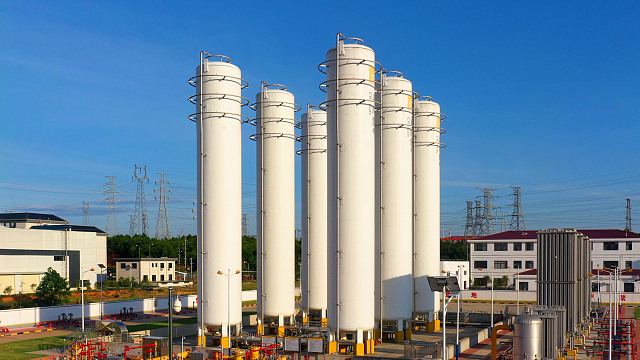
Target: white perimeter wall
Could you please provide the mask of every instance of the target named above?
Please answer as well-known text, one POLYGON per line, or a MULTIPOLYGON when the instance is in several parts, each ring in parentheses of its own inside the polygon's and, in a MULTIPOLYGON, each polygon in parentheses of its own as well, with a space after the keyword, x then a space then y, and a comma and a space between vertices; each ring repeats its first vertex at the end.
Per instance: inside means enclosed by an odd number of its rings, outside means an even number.
MULTIPOLYGON (((75 305, 70 305, 4 310, 0 310, 0 325, 4 327, 17 325, 30 326, 34 326, 43 321, 49 321, 58 320, 58 316, 63 313, 72 313, 74 318, 81 319, 82 308, 80 304, 75 305)), ((154 312, 168 309, 167 297, 161 298, 153 298, 133 300, 115 301, 104 302, 104 315, 120 314, 120 310, 125 307, 128 309, 132 307, 134 312, 154 312)), ((85 305, 85 315, 86 319, 92 318, 97 319, 100 315, 100 307, 101 303, 89 303, 85 305)), ((190 307, 197 307, 197 295, 184 295, 180 297, 183 308, 190 307)), ((242 301, 249 301, 257 299, 257 290, 242 291, 242 301)), ((296 296, 300 296, 300 289, 296 287, 295 292, 296 296)))

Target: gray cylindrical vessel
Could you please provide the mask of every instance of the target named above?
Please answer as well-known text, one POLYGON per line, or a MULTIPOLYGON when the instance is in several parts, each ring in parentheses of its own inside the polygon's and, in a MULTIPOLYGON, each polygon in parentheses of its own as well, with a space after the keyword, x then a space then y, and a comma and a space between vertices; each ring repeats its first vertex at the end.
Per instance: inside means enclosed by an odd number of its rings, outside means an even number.
POLYGON ((527 314, 522 314, 515 318, 513 329, 514 327, 513 344, 513 359, 516 360, 534 359, 542 357, 542 327, 543 323, 539 316, 527 314))

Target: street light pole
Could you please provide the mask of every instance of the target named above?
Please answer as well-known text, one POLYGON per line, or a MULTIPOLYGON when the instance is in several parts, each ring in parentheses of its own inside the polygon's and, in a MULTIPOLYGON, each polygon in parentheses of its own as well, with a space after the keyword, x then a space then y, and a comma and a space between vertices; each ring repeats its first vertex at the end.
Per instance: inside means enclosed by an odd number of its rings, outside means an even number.
POLYGON ((84 338, 85 336, 85 315, 84 296, 84 282, 83 278, 84 274, 89 273, 87 272, 95 271, 95 268, 90 268, 92 269, 83 272, 81 267, 81 275, 80 279, 81 283, 81 294, 82 322, 82 333, 84 338))
POLYGON ((101 301, 100 306, 100 317, 102 321, 104 318, 104 310, 103 291, 103 283, 104 279, 103 270, 107 267, 103 264, 98 264, 98 265, 100 269, 101 280, 100 281, 101 301))
MULTIPOLYGON (((228 309, 227 313, 228 317, 227 326, 227 335, 229 340, 228 345, 228 356, 231 356, 231 341, 231 336, 230 313, 230 279, 231 271, 229 267, 226 275, 222 271, 218 271, 217 274, 226 276, 228 281, 227 288, 227 305, 228 309)), ((241 270, 237 270, 234 274, 241 274, 241 270)), ((223 353, 224 351, 224 345, 223 347, 223 353)))
POLYGON ((151 257, 151 250, 150 250, 152 245, 154 244, 152 243, 150 244, 149 245, 149 253, 148 257, 151 257))
MULTIPOLYGON (((460 306, 462 290, 458 294, 457 308, 456 333, 456 360, 460 359, 459 358, 459 335, 460 313, 460 306)), ((461 284, 461 275, 462 270, 465 266, 466 265, 458 265, 458 284, 461 284)))
POLYGON ((494 294, 493 292, 494 288, 493 281, 494 283, 493 276, 493 270, 490 271, 491 292, 491 315, 490 313, 491 321, 491 331, 493 331, 494 323, 494 294))

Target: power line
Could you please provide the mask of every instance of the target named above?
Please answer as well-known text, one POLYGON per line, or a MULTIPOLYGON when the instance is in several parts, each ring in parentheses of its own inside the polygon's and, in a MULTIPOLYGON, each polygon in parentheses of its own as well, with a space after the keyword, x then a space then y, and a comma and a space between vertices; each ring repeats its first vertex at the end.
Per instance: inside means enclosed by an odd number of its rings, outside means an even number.
POLYGON ((115 203, 120 200, 116 199, 116 194, 120 194, 120 192, 116 190, 115 186, 119 186, 119 184, 115 183, 114 180, 117 176, 104 176, 110 180, 102 186, 107 187, 107 190, 103 191, 103 195, 107 195, 107 198, 103 200, 108 203, 108 212, 107 221, 106 232, 110 234, 118 234, 117 216, 116 216, 115 203))
POLYGON ((155 181, 155 185, 160 184, 160 188, 154 189, 154 193, 159 190, 159 196, 154 197, 159 200, 159 205, 156 229, 156 239, 171 239, 171 233, 169 224, 169 220, 166 203, 166 200, 171 198, 167 196, 167 192, 169 192, 172 190, 166 188, 166 185, 171 183, 165 180, 166 173, 157 173, 161 177, 159 181, 155 181))
POLYGON ((133 223, 132 236, 137 234, 148 235, 148 224, 146 200, 145 196, 144 185, 145 179, 148 183, 149 181, 147 174, 147 166, 139 167, 135 163, 133 178, 132 176, 132 181, 137 181, 137 185, 136 200, 133 217, 133 223))

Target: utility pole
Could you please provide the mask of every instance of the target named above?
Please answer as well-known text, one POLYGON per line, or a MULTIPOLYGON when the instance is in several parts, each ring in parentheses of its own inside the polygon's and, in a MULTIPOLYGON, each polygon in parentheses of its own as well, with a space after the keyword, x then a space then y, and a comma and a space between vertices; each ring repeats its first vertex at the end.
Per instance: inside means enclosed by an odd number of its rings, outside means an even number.
POLYGON ((165 186, 171 182, 166 181, 165 178, 166 173, 157 173, 161 176, 160 180, 154 182, 156 185, 160 184, 160 188, 154 189, 154 194, 157 190, 159 192, 159 196, 154 197, 159 200, 159 206, 157 219, 156 234, 156 239, 170 239, 171 235, 169 223, 169 219, 166 204, 166 200, 171 198, 167 196, 167 192, 172 191, 165 186))
POLYGON ((483 230, 482 221, 482 216, 481 212, 482 208, 481 205, 481 201, 477 200, 475 200, 475 204, 474 211, 475 211, 473 227, 473 233, 472 233, 474 237, 483 236, 485 235, 483 230))
POLYGON ((90 207, 90 203, 88 202, 83 201, 83 211, 82 209, 83 215, 83 225, 87 226, 90 225, 89 214, 90 207))
POLYGON ((479 196, 483 198, 482 211, 482 226, 484 235, 490 235, 495 233, 495 218, 494 211, 496 208, 493 204, 494 197, 493 192, 496 189, 486 188, 476 188, 479 190, 483 191, 483 195, 479 196))
POLYGON ((244 213, 242 215, 242 236, 248 236, 248 224, 247 215, 248 214, 244 213))
POLYGON ((526 226, 522 208, 521 199, 521 188, 517 186, 510 186, 514 190, 512 195, 513 199, 512 207, 513 205, 513 212, 511 216, 510 230, 518 231, 522 231, 526 230, 526 226))
POLYGON ((625 216, 626 223, 624 231, 631 232, 632 230, 632 225, 631 220, 632 222, 631 211, 631 202, 630 198, 626 198, 626 204, 627 202, 626 209, 626 218, 625 216))
POLYGON ((475 236, 474 231, 473 205, 473 201, 466 201, 466 220, 464 234, 465 237, 471 237, 475 236))
POLYGON ((120 192, 116 190, 116 186, 120 185, 114 182, 115 176, 104 176, 110 180, 102 186, 107 187, 107 189, 103 191, 103 195, 107 195, 107 198, 103 200, 108 203, 108 215, 107 219, 106 232, 111 235, 115 235, 118 233, 117 216, 116 217, 115 203, 120 200, 116 199, 116 194, 120 194, 120 192))
POLYGON ((133 234, 138 234, 147 235, 148 231, 147 210, 146 203, 144 185, 145 179, 147 183, 149 180, 147 174, 147 166, 140 167, 135 164, 134 167, 134 174, 131 180, 137 182, 137 187, 136 200, 134 212, 133 225, 134 227, 133 234))

